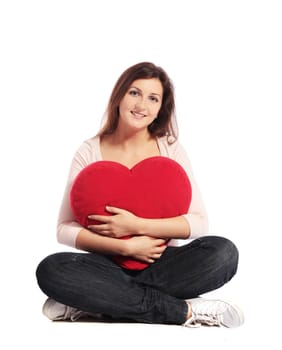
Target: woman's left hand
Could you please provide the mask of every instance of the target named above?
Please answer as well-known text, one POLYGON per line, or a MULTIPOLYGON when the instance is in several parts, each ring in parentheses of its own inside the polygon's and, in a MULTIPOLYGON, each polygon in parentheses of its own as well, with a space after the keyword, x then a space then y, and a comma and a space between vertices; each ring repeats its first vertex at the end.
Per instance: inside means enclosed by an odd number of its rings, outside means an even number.
POLYGON ((101 224, 89 225, 87 228, 98 234, 114 238, 119 238, 124 236, 136 234, 136 229, 137 225, 138 217, 132 213, 126 210, 114 207, 108 207, 107 205, 106 210, 113 215, 108 216, 104 215, 89 215, 88 218, 97 221, 101 222, 101 224))

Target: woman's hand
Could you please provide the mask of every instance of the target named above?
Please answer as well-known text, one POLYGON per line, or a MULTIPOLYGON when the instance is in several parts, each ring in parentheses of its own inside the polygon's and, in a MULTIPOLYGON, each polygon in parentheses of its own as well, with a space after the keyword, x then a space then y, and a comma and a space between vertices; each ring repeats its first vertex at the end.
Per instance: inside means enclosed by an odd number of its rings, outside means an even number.
POLYGON ((107 205, 106 210, 113 215, 108 216, 104 215, 89 215, 88 218, 97 221, 101 222, 101 224, 89 225, 87 228, 98 234, 114 238, 120 238, 124 236, 132 235, 137 233, 136 229, 138 221, 138 217, 132 213, 126 210, 114 207, 108 207, 107 205))
POLYGON ((141 261, 149 263, 154 263, 158 259, 159 259, 165 250, 167 246, 165 244, 167 240, 157 238, 153 238, 148 236, 135 236, 130 238, 126 241, 128 254, 127 255, 141 261))

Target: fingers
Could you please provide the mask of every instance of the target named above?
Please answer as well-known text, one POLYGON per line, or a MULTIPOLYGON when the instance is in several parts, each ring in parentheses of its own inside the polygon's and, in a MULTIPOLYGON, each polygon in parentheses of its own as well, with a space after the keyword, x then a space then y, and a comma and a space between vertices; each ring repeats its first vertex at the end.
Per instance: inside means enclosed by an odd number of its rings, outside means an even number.
POLYGON ((157 253, 159 254, 155 253, 157 254, 153 254, 151 258, 154 259, 159 259, 162 255, 162 253, 157 253))
MULTIPOLYGON (((112 214, 123 214, 130 213, 127 210, 115 207, 110 206, 106 206, 105 209, 108 212, 112 214)), ((112 216, 113 215, 89 215, 88 218, 94 220, 103 221, 108 218, 112 216)))
MULTIPOLYGON (((113 220, 113 215, 89 215, 88 218, 89 219, 97 221, 105 222, 106 223, 111 222, 112 218, 113 220)), ((108 212, 112 214, 122 214, 127 212, 126 210, 114 207, 112 207, 106 206, 105 208, 107 211, 108 212)))
POLYGON ((156 262, 154 261, 160 259, 163 253, 166 248, 166 246, 163 246, 155 248, 153 252, 148 257, 148 262, 152 263, 156 262))
POLYGON ((102 235, 107 235, 107 237, 110 233, 109 229, 107 224, 100 224, 96 225, 88 225, 87 228, 92 231, 102 235))
POLYGON ((151 256, 147 258, 147 262, 152 263, 153 263, 157 260, 161 258, 162 254, 161 253, 159 254, 154 254, 151 256))
POLYGON ((152 252, 151 257, 154 259, 159 259, 162 255, 164 251, 166 248, 167 247, 161 247, 159 248, 154 250, 154 252, 152 252))
POLYGON ((159 238, 154 240, 156 241, 155 242, 157 246, 161 246, 165 244, 166 242, 166 240, 159 238))
POLYGON ((156 240, 154 247, 154 252, 159 253, 163 253, 166 248, 167 248, 167 244, 166 246, 165 241, 161 240, 158 243, 156 240))
MULTIPOLYGON (((97 221, 103 222, 105 223, 110 222, 111 218, 110 216, 102 215, 89 215, 88 218, 89 219, 97 221)), ((90 225, 93 226, 95 225, 90 225)))
POLYGON ((124 212, 125 210, 120 208, 108 206, 106 206, 105 209, 109 212, 115 214, 120 214, 124 212))
POLYGON ((150 263, 154 263, 156 259, 157 260, 160 259, 163 253, 167 247, 168 246, 166 246, 162 244, 161 246, 157 246, 151 254, 149 258, 150 262, 150 263))

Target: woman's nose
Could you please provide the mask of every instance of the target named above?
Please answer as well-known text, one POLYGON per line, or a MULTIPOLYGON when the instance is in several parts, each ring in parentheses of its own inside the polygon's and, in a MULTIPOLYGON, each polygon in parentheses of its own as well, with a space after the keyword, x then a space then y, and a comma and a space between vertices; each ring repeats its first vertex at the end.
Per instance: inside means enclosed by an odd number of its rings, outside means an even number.
POLYGON ((144 99, 141 97, 137 100, 139 101, 136 101, 135 106, 135 108, 139 110, 144 109, 146 108, 146 104, 144 99))

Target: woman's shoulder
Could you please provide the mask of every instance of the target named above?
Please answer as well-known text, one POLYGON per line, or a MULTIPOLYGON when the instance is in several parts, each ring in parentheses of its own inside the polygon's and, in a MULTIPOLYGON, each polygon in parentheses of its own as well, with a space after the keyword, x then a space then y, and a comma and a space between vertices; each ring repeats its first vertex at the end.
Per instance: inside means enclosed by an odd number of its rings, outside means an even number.
POLYGON ((100 138, 97 134, 96 136, 94 136, 90 138, 84 140, 82 144, 86 149, 87 147, 94 150, 94 149, 99 147, 100 142, 100 138))
POLYGON ((86 164, 96 161, 101 159, 100 146, 100 137, 98 136, 94 136, 92 137, 84 140, 81 145, 77 149, 75 157, 83 158, 84 159, 86 164))
POLYGON ((175 158, 180 151, 181 153, 185 150, 184 149, 181 143, 178 139, 174 137, 169 135, 169 136, 158 137, 158 144, 160 149, 161 155, 166 156, 171 158, 175 158))

